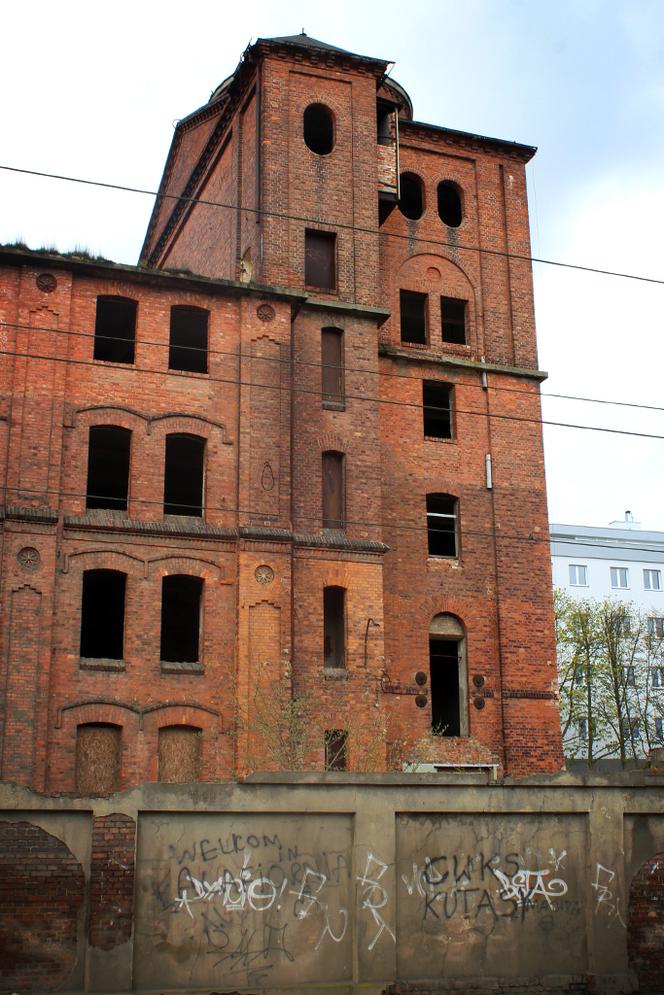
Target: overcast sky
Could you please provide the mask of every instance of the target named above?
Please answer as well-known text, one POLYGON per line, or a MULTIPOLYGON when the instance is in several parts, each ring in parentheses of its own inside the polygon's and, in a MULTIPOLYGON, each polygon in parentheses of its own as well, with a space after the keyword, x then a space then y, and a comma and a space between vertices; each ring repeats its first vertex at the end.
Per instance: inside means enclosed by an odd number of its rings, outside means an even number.
MULTIPOLYGON (((409 91, 418 120, 536 145, 540 150, 528 169, 533 255, 664 279, 664 0, 413 0, 409 2, 337 0, 331 5, 291 0, 256 0, 246 7, 224 2, 115 2, 110 5, 34 0, 29 4, 3 4, 3 53, 0 61, 1 163, 156 190, 176 121, 204 103, 216 85, 232 71, 250 40, 300 32, 353 51, 396 61, 392 75, 409 91)), ((534 265, 540 366, 550 373, 543 392, 664 406, 664 286, 534 265)), ((545 426, 550 519, 559 522, 603 525, 631 510, 644 527, 664 529, 664 441, 545 426)), ((33 248, 82 246, 120 262, 136 263, 152 205, 151 198, 0 172, 0 242, 22 239, 33 248)), ((549 398, 544 403, 544 419, 664 435, 664 413, 549 398)))

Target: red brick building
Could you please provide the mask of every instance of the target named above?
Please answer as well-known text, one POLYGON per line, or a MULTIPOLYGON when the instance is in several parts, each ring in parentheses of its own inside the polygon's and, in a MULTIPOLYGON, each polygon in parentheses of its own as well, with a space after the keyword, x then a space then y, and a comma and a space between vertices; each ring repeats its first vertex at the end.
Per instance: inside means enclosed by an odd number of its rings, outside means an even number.
POLYGON ((416 122, 406 92, 386 75, 388 63, 342 51, 303 36, 257 41, 205 106, 179 122, 138 268, 9 248, 0 250, 2 543, 1 777, 48 790, 107 791, 148 780, 231 779, 254 767, 397 769, 414 762, 488 767, 516 776, 559 768, 561 761, 540 411, 524 168, 533 148, 416 122))

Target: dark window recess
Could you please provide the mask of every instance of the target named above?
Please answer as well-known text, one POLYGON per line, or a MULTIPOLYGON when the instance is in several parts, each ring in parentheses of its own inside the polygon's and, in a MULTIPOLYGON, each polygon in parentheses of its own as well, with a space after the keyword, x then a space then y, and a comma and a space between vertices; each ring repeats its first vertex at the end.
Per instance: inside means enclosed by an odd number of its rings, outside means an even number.
POLYGON ((321 378, 322 400, 326 402, 341 404, 344 400, 343 351, 343 333, 340 329, 332 328, 324 328, 321 334, 321 359, 322 363, 321 378))
POLYGON ((305 234, 305 281, 306 285, 326 290, 334 290, 336 285, 335 249, 336 239, 335 233, 307 230, 305 234))
POLYGON ((322 485, 323 529, 343 529, 345 521, 344 476, 344 459, 343 454, 336 452, 323 452, 322 457, 322 485))
POLYGON ((331 110, 323 104, 315 103, 310 105, 304 110, 303 121, 303 130, 304 140, 308 148, 317 155, 328 155, 334 148, 334 119, 331 110))
POLYGON ((345 669, 345 588, 333 587, 324 587, 323 594, 324 626, 324 668, 329 669, 345 669))
POLYGON ((325 770, 330 771, 347 769, 347 745, 348 733, 344 730, 326 730, 325 735, 325 770))
POLYGON ((90 509, 100 508, 127 511, 130 457, 131 431, 122 427, 110 426, 92 426, 89 431, 88 461, 86 507, 90 509))
POLYGON ((434 381, 423 381, 422 386, 423 418, 424 435, 431 438, 452 439, 452 405, 453 389, 450 385, 434 381))
POLYGON ((81 795, 109 795, 120 788, 121 750, 121 727, 110 724, 91 723, 78 725, 76 740, 76 792, 81 795))
POLYGON ((455 298, 441 297, 442 338, 444 342, 455 344, 466 344, 466 321, 467 301, 455 298))
POLYGON ((201 728, 186 726, 172 726, 159 729, 158 738, 158 780, 167 783, 194 783, 200 780, 201 762, 202 732, 201 728))
POLYGON ((199 661, 200 620, 203 580, 199 577, 184 575, 163 576, 162 585, 161 637, 160 659, 165 662, 182 662, 191 663, 199 661))
POLYGON ((457 557, 457 501, 454 497, 442 494, 428 494, 426 498, 427 514, 428 552, 430 556, 457 557))
POLYGON ((126 574, 113 570, 98 569, 84 572, 83 577, 81 623, 80 654, 82 658, 123 660, 126 574))
POLYGON ((444 736, 460 736, 459 643, 456 641, 431 637, 429 641, 430 651, 430 687, 432 718, 432 730, 434 734, 444 736))
POLYGON ((135 337, 137 301, 117 296, 99 296, 97 300, 93 359, 130 364, 134 363, 135 351, 135 337))
POLYGON ((205 440, 197 436, 173 434, 166 437, 164 485, 164 514, 201 517, 203 512, 203 491, 205 440))
POLYGON ((169 369, 193 372, 208 373, 208 324, 209 312, 201 308, 178 305, 171 307, 169 351, 169 369))
POLYGON ((407 218, 411 220, 417 220, 421 218, 424 210, 424 197, 422 180, 415 174, 406 172, 400 175, 400 189, 399 208, 402 214, 407 218))
POLYGON ((392 144, 392 133, 391 129, 394 106, 390 103, 379 100, 377 102, 377 141, 379 144, 388 145, 392 144))
POLYGON ((400 299, 401 341, 405 343, 426 344, 427 338, 426 307, 427 303, 427 295, 422 293, 404 290, 400 290, 400 299))
POLYGON ((438 212, 441 219, 445 224, 451 227, 457 227, 461 224, 463 216, 461 196, 459 190, 454 183, 443 181, 438 186, 437 194, 438 196, 438 212))

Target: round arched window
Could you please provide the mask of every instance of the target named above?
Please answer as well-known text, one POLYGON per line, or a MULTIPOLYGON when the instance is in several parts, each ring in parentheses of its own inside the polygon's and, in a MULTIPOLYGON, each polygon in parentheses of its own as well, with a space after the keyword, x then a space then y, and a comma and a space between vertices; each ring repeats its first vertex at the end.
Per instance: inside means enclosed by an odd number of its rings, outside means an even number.
POLYGON ((458 227, 461 223, 463 219, 463 213, 461 192, 457 185, 449 181, 444 181, 438 184, 438 212, 443 223, 451 227, 458 227))
POLYGON ((414 173, 405 172, 400 175, 400 189, 399 208, 402 214, 407 218, 411 220, 417 220, 421 218, 424 211, 424 193, 422 180, 414 173))
POLYGON ((331 110, 322 103, 312 103, 305 109, 303 119, 303 132, 306 145, 313 152, 318 155, 328 155, 334 148, 334 119, 331 110))

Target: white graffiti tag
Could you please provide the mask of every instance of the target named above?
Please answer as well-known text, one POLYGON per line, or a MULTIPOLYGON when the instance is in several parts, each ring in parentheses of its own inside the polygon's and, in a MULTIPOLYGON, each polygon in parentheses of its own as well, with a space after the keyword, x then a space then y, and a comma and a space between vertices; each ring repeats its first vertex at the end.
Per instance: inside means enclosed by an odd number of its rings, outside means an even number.
POLYGON ((550 909, 554 909, 550 898, 558 898, 564 896, 568 890, 566 882, 561 878, 544 879, 552 872, 548 869, 532 870, 520 870, 510 877, 499 870, 495 867, 493 872, 498 879, 502 887, 496 891, 500 898, 506 901, 513 900, 521 907, 525 905, 539 895, 545 899, 550 909))
POLYGON ((609 916, 615 916, 625 928, 624 921, 620 913, 620 907, 619 898, 615 896, 611 886, 616 876, 616 872, 598 863, 597 862, 595 880, 590 886, 596 891, 596 898, 595 915, 599 912, 600 908, 604 908, 609 916))
POLYGON ((369 951, 373 950, 381 935, 386 930, 396 944, 395 935, 383 918, 379 910, 385 907, 389 898, 386 889, 379 883, 389 866, 377 858, 373 854, 369 853, 364 873, 356 878, 363 888, 360 898, 362 909, 367 909, 371 914, 378 928, 375 936, 368 946, 369 951))

